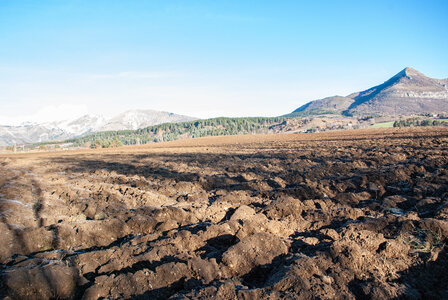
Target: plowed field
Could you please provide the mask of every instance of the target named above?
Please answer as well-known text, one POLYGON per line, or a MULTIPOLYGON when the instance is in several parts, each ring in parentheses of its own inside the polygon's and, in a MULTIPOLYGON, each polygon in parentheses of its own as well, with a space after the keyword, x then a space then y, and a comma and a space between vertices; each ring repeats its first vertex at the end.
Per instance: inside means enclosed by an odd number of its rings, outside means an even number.
POLYGON ((21 154, 0 156, 0 252, 1 274, 0 297, 19 299, 130 299, 370 299, 448 299, 448 128, 410 128, 404 129, 378 129, 324 133, 208 138, 106 150, 21 154))

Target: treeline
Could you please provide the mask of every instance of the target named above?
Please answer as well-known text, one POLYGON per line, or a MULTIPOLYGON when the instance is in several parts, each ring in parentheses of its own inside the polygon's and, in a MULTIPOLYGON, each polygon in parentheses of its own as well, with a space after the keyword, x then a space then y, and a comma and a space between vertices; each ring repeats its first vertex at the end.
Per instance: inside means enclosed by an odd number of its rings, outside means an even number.
POLYGON ((123 144, 118 137, 114 137, 112 140, 106 139, 103 140, 97 139, 92 143, 90 142, 91 141, 85 143, 85 145, 85 146, 90 146, 90 148, 111 148, 123 146, 123 144), (86 145, 86 143, 88 143, 88 145, 86 145))
POLYGON ((402 120, 398 120, 394 122, 393 127, 406 127, 425 126, 441 126, 448 125, 448 120, 440 119, 429 119, 421 120, 417 118, 409 118, 411 119, 402 120))
POLYGON ((76 147, 106 148, 111 147, 117 147, 123 145, 134 145, 145 144, 155 142, 170 141, 185 138, 195 138, 209 136, 234 135, 245 134, 268 133, 271 127, 280 124, 288 119, 287 117, 261 117, 239 118, 228 118, 223 117, 217 118, 177 123, 166 123, 135 130, 108 131, 95 133, 82 137, 64 141, 64 143, 72 143, 76 147))

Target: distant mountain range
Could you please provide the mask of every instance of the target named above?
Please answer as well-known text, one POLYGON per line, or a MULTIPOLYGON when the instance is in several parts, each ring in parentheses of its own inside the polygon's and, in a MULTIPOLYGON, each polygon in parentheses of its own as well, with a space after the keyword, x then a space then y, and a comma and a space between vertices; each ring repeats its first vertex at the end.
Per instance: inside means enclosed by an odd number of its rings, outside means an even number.
MULTIPOLYGON (((430 78, 410 67, 404 69, 384 83, 361 92, 357 92, 346 96, 334 96, 309 102, 283 117, 310 117, 320 115, 336 115, 340 117, 349 116, 361 117, 368 116, 403 116, 419 114, 433 114, 448 113, 448 79, 436 79, 430 78)), ((130 110, 109 119, 94 115, 86 115, 77 119, 39 124, 25 124, 18 126, 0 126, 0 146, 70 139, 105 131, 134 130, 164 123, 184 122, 198 120, 196 118, 165 112, 150 110, 130 110)), ((202 136, 208 133, 217 135, 226 133, 220 131, 223 124, 218 124, 215 132, 209 128, 210 133, 198 128, 191 136, 202 136)), ((232 129, 229 134, 236 134, 240 132, 248 133, 254 131, 247 127, 243 132, 232 127, 235 123, 241 127, 241 122, 248 126, 247 120, 236 120, 231 121, 232 129)), ((263 120, 254 122, 259 126, 263 127, 267 121, 263 120)), ((268 120, 269 126, 273 125, 272 120, 268 120)), ((172 139, 171 135, 162 139, 172 139)), ((184 131, 180 130, 176 134, 184 131)))
POLYGON ((151 110, 130 110, 108 119, 95 115, 86 115, 74 120, 68 120, 38 124, 29 123, 18 126, 10 126, 0 125, 0 146, 58 140, 67 139, 86 135, 95 132, 104 131, 127 130, 133 130, 159 124, 189 121, 196 120, 197 118, 166 112, 151 110))
POLYGON ((391 78, 384 83, 361 92, 357 92, 344 97, 342 96, 334 96, 309 102, 285 116, 292 117, 331 114, 337 114, 351 116, 384 115, 386 116, 401 115, 408 115, 428 113, 432 114, 448 112, 448 79, 436 79, 428 77, 414 69, 407 67, 391 78))

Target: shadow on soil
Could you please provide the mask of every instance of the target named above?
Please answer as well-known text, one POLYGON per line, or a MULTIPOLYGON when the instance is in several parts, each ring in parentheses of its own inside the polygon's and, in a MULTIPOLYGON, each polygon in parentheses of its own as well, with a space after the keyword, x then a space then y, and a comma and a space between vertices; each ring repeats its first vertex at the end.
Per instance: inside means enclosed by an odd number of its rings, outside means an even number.
MULTIPOLYGON (((13 235, 12 243, 3 245, 5 247, 14 249, 9 262, 0 264, 0 298, 6 297, 8 293, 6 270, 13 264, 20 255, 25 255, 31 257, 33 257, 42 251, 35 251, 33 240, 37 238, 26 234, 27 229, 12 225, 16 222, 14 220, 10 220, 8 211, 9 209, 4 206, 9 202, 3 202, 4 198, 0 203, 0 222, 4 224, 8 232, 13 235)), ((43 210, 44 206, 43 190, 36 180, 31 179, 32 209, 34 216, 37 221, 37 227, 39 228, 43 227, 43 220, 41 217, 41 211, 43 210)), ((40 277, 43 280, 42 285, 50 288, 50 290, 54 290, 53 285, 55 278, 50 278, 51 274, 39 269, 40 277)), ((58 237, 58 233, 57 228, 50 226, 46 230, 52 231, 52 240, 51 245, 53 249, 57 249, 58 237)), ((2 196, 7 185, 11 185, 15 183, 7 180, 0 188, 0 193, 2 196)), ((20 200, 12 200, 16 202, 20 200)))

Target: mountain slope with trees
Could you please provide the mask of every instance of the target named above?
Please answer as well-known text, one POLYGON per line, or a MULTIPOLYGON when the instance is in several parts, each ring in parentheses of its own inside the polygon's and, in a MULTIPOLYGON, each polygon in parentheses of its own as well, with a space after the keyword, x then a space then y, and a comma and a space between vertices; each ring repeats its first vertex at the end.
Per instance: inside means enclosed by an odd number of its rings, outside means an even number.
MULTIPOLYGON (((237 135, 240 134, 254 134, 271 133, 275 132, 276 127, 286 123, 287 118, 283 117, 271 117, 229 118, 221 117, 212 119, 175 123, 166 123, 135 130, 107 131, 94 133, 86 136, 64 141, 64 143, 71 143, 75 146, 107 147, 113 143, 118 141, 124 145, 132 145, 145 144, 153 142, 169 141, 186 138, 194 138, 208 136, 237 135)), ((300 120, 300 122, 307 122, 307 120, 300 120)))

